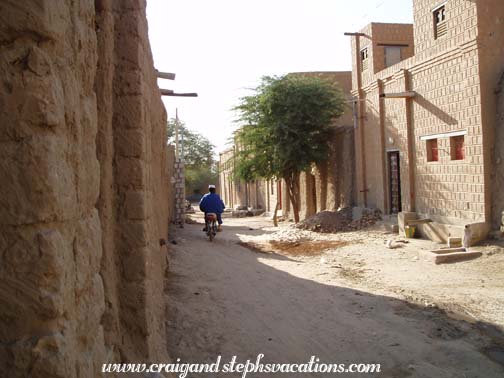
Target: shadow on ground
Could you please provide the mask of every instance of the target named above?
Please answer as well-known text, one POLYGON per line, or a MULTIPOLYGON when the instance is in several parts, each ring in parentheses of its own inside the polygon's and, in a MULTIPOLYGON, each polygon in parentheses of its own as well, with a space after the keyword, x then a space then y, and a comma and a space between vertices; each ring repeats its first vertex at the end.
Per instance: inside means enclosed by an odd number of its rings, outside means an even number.
MULTIPOLYGON (((237 233, 247 232, 261 234, 262 230, 247 230, 246 226, 227 226, 212 244, 205 239, 199 225, 188 225, 177 233, 182 242, 172 248, 167 296, 167 338, 171 357, 186 362, 214 362, 218 355, 222 355, 223 361, 229 361, 235 354, 243 363, 247 359, 254 360, 259 353, 265 354, 264 362, 285 363, 306 363, 313 354, 323 363, 381 363, 381 373, 365 376, 394 378, 417 377, 458 378, 488 378, 504 376, 504 333, 494 324, 454 319, 438 308, 424 307, 398 299, 369 293, 356 289, 318 282, 303 277, 304 264, 292 258, 276 253, 260 254, 238 245, 237 233)), ((324 377, 328 374, 288 374, 297 377, 324 377)), ((264 377, 274 376, 264 373, 251 376, 264 377)), ((218 377, 233 377, 233 374, 219 374, 218 377)))

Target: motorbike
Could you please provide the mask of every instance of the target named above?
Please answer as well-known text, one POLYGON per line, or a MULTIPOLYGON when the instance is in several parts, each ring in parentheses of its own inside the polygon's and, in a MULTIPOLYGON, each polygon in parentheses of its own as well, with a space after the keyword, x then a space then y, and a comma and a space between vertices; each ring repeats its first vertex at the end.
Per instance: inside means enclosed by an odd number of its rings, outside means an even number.
POLYGON ((213 213, 207 213, 205 216, 205 225, 206 233, 209 239, 209 241, 213 241, 217 233, 217 214, 213 213))

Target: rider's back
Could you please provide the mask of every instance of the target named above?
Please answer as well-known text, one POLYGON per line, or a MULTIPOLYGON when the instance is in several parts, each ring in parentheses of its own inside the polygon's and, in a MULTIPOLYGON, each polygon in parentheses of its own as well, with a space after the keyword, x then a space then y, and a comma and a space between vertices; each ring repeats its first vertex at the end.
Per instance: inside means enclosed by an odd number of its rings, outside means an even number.
POLYGON ((199 204, 200 210, 206 213, 222 213, 225 207, 219 195, 215 193, 208 193, 204 195, 199 204))

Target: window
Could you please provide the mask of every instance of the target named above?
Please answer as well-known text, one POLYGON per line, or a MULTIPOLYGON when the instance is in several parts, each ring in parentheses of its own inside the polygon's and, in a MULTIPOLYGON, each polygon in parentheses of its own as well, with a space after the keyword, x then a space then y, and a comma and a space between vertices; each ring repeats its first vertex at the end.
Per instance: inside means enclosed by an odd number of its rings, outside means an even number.
POLYGON ((271 195, 274 195, 274 188, 275 182, 272 180, 270 180, 271 188, 271 195))
POLYGON ((430 139, 426 141, 427 153, 427 161, 430 162, 434 162, 439 161, 438 146, 438 140, 436 139, 430 139))
POLYGON ((434 35, 435 39, 437 39, 447 34, 447 30, 446 17, 445 6, 443 5, 434 10, 433 12, 434 30, 434 35))
POLYGON ((465 158, 464 138, 463 134, 462 136, 455 136, 450 138, 450 140, 451 160, 464 160, 465 158))
POLYGON ((385 63, 385 67, 389 67, 398 63, 402 60, 401 53, 401 47, 399 46, 385 46, 384 49, 385 63))
POLYGON ((368 69, 369 63, 368 48, 365 48, 361 50, 361 71, 364 71, 368 69))

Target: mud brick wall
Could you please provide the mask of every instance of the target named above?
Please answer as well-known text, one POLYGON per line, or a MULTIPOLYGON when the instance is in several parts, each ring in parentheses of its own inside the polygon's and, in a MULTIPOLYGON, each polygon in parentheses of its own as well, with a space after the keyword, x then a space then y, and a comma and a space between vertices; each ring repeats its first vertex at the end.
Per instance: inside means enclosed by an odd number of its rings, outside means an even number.
POLYGON ((148 41, 144 0, 83 0, 79 1, 27 0, 0 2, 0 173, 2 180, 0 193, 0 372, 8 377, 98 377, 102 362, 166 360, 163 291, 167 248, 159 240, 167 238, 168 204, 165 134, 166 115, 161 102, 148 41))

